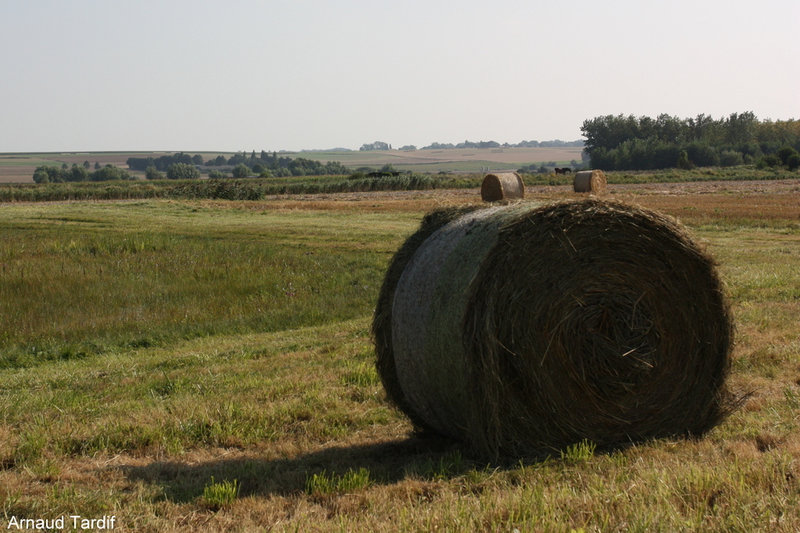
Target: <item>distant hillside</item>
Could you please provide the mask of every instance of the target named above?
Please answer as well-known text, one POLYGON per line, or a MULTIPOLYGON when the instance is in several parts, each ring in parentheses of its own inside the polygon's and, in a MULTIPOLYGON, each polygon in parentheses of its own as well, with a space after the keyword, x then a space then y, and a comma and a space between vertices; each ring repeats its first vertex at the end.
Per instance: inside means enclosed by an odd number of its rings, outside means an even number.
MULTIPOLYGON (((299 158, 326 163, 339 163, 351 171, 364 167, 378 169, 387 164, 400 171, 427 172, 465 172, 476 173, 491 170, 514 170, 524 166, 552 163, 558 166, 572 166, 573 161, 578 162, 582 161, 582 146, 544 147, 447 148, 403 149, 361 151, 338 148, 327 150, 312 150, 297 152, 280 151, 280 157, 299 158)), ((31 183, 34 171, 39 165, 62 166, 82 165, 97 168, 108 164, 129 170, 128 158, 158 158, 171 154, 167 152, 132 152, 34 153, 0 153, 0 183, 31 183)), ((222 155, 226 160, 236 152, 209 152, 185 151, 192 156, 200 155, 205 163, 222 155)), ((145 176, 141 170, 134 170, 133 174, 140 177, 145 176)))

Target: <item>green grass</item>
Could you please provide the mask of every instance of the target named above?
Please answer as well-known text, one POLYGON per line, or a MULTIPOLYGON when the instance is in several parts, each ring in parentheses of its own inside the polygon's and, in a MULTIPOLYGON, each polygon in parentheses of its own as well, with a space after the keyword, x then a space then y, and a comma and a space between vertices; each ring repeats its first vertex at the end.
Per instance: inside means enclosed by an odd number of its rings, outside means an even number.
POLYGON ((285 212, 206 208, 184 203, 142 202, 110 205, 14 206, 0 210, 0 275, 0 366, 21 366, 54 359, 67 359, 131 347, 155 345, 175 339, 234 332, 274 331, 363 316, 369 312, 388 257, 398 241, 396 216, 324 212, 285 212))
POLYGON ((389 256, 418 224, 421 212, 318 211, 270 209, 258 204, 154 200, 143 202, 4 206, 0 211, 0 485, 0 529, 11 517, 116 516, 120 530, 163 531, 212 530, 435 531, 796 531, 800 526, 800 335, 796 319, 800 311, 800 229, 790 220, 768 225, 720 216, 691 228, 717 258, 732 301, 737 330, 731 386, 753 395, 744 406, 702 440, 658 440, 615 451, 597 451, 590 442, 579 442, 543 460, 483 464, 451 442, 412 433, 408 421, 387 405, 374 366, 369 330, 370 315, 389 256))
POLYGON ((238 481, 234 479, 232 482, 227 480, 220 482, 215 482, 213 475, 209 484, 205 486, 203 490, 202 501, 203 504, 213 510, 218 510, 229 506, 234 502, 238 495, 239 489, 238 481))
POLYGON ((324 471, 314 474, 307 478, 305 486, 305 492, 312 496, 322 496, 343 493, 347 493, 366 488, 370 483, 370 475, 367 469, 362 467, 357 470, 350 469, 345 473, 340 475, 324 471))
POLYGON ((583 440, 574 444, 570 445, 565 449, 560 452, 560 456, 563 461, 571 463, 575 463, 589 460, 594 454, 597 446, 592 442, 585 440, 583 440))

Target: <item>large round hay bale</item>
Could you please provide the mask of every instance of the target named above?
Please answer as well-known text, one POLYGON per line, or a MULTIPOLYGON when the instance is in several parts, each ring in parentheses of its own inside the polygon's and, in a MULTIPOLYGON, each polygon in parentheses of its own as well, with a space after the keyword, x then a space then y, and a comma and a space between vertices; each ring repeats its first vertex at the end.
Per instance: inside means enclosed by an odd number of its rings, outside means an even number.
POLYGON ((481 188, 481 196, 483 201, 490 202, 503 200, 520 199, 524 197, 524 184, 520 175, 516 172, 507 172, 505 173, 489 173, 484 177, 481 188))
POLYGON ((580 171, 575 173, 573 183, 574 192, 601 194, 605 192, 607 187, 607 181, 604 172, 600 170, 589 170, 587 171, 580 171))
POLYGON ((625 204, 589 200, 538 207, 529 204, 432 213, 395 256, 386 275, 373 321, 378 371, 389 398, 418 426, 463 441, 483 456, 537 455, 587 438, 603 448, 665 436, 702 435, 722 419, 733 405, 725 387, 733 333, 728 306, 712 259, 693 243, 683 228, 660 214, 625 204))

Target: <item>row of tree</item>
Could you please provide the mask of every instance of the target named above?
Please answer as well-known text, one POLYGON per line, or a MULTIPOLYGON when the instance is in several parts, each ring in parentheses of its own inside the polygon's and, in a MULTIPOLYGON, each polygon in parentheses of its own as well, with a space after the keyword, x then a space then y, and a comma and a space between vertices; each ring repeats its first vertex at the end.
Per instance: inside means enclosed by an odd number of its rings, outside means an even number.
MULTIPOLYGON (((505 143, 501 144, 495 141, 479 141, 477 142, 466 140, 459 144, 434 142, 429 145, 422 148, 423 150, 427 149, 486 148, 505 148, 528 147, 582 147, 584 142, 580 140, 572 141, 553 140, 549 141, 530 141, 524 140, 515 144, 505 143)), ((392 150, 392 145, 382 141, 374 141, 376 142, 363 144, 359 149, 361 151, 384 150, 392 150)), ((418 149, 415 145, 404 145, 398 149, 404 151, 413 151, 418 149)))
POLYGON ((141 158, 131 157, 126 161, 130 169, 145 171, 147 179, 188 179, 199 177, 201 170, 206 171, 213 178, 226 176, 228 171, 235 177, 246 177, 250 176, 273 177, 315 175, 343 175, 349 172, 345 166, 338 162, 323 163, 305 158, 293 158, 279 155, 275 152, 269 153, 262 150, 258 156, 254 150, 248 154, 245 150, 226 157, 221 154, 204 162, 201 154, 190 155, 181 152, 156 158, 141 158))
POLYGON ((42 166, 36 167, 33 176, 34 183, 51 183, 93 181, 124 180, 129 180, 136 179, 129 172, 116 166, 108 165, 102 167, 96 166, 96 170, 90 172, 85 164, 81 166, 74 163, 70 168, 65 164, 60 167, 53 166, 42 166))
POLYGON ((499 143, 495 141, 481 141, 475 142, 467 140, 461 143, 456 144, 435 142, 421 149, 430 149, 479 148, 512 148, 535 147, 582 147, 584 143, 580 140, 570 141, 557 140, 547 141, 530 141, 524 140, 516 144, 506 143, 499 143))
POLYGON ((696 117, 683 119, 664 114, 655 118, 618 115, 606 115, 584 121, 581 130, 586 138, 585 147, 593 168, 608 170, 636 170, 666 168, 690 168, 694 166, 731 166, 750 163, 766 166, 784 165, 791 169, 800 167, 800 153, 796 158, 792 156, 800 149, 800 121, 760 121, 751 111, 718 119, 702 114, 696 117))
POLYGON ((191 155, 181 152, 170 155, 165 155, 155 158, 151 156, 145 157, 131 157, 127 159, 126 163, 131 170, 146 171, 148 167, 152 167, 159 171, 165 172, 172 164, 205 165, 201 154, 191 155))

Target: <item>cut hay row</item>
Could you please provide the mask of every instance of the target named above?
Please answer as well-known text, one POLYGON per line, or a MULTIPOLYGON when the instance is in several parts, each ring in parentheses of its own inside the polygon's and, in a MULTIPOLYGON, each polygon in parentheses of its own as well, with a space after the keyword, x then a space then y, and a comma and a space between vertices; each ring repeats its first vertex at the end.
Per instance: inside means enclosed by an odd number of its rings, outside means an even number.
POLYGON ((573 186, 574 192, 601 194, 605 192, 607 187, 607 180, 604 172, 600 170, 590 170, 586 171, 580 171, 575 174, 573 181, 573 186))
POLYGON ((703 435, 729 412, 732 402, 725 388, 732 338, 729 311, 713 261, 693 243, 682 227, 658 213, 617 203, 589 200, 538 207, 526 203, 468 211, 434 212, 426 217, 419 231, 406 242, 392 261, 382 288, 373 324, 378 370, 389 397, 417 426, 463 441, 483 457, 538 455, 587 439, 604 448, 666 436, 703 435))

